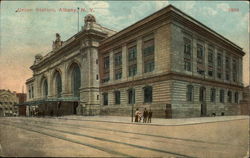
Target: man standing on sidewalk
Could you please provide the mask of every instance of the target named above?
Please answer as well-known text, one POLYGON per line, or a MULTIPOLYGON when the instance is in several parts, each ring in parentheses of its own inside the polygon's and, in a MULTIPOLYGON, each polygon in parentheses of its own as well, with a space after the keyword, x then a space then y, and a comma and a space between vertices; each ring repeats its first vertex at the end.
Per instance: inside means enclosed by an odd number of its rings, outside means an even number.
POLYGON ((151 123, 152 113, 151 109, 149 109, 148 116, 148 123, 151 123))
POLYGON ((148 113, 147 109, 145 107, 143 114, 143 123, 147 123, 148 113))

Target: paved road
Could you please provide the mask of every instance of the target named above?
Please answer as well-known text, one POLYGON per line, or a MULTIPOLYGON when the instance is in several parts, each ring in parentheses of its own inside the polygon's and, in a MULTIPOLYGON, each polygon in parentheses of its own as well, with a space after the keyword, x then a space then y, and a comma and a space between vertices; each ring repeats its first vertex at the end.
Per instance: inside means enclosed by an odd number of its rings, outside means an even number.
POLYGON ((2 150, 2 156, 20 156, 24 157, 31 156, 54 156, 95 157, 199 157, 204 158, 208 157, 215 158, 240 158, 246 156, 248 149, 248 145, 249 119, 243 119, 231 120, 216 122, 184 125, 152 125, 106 122, 101 122, 97 120, 81 120, 66 118, 57 119, 55 118, 35 118, 13 117, 11 118, 0 118, 0 142, 2 150))

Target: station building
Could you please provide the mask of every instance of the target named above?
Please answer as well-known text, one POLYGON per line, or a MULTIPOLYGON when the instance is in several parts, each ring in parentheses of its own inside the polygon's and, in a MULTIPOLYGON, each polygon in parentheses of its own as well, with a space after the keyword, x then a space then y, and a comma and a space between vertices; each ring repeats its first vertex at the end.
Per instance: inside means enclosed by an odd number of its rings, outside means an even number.
POLYGON ((171 5, 162 9, 111 36, 101 41, 99 48, 99 59, 101 106, 103 113, 114 115, 127 115, 131 114, 132 109, 140 108, 142 111, 145 107, 152 110, 155 117, 166 117, 170 118, 185 117, 193 117, 217 115, 235 115, 240 114, 240 108, 239 104, 242 97, 243 90, 242 75, 242 59, 245 54, 241 48, 232 42, 183 12, 171 5))
POLYGON ((51 52, 44 56, 40 55, 35 55, 35 61, 31 68, 34 76, 26 81, 29 105, 39 106, 40 110, 49 114, 57 113, 64 114, 99 115, 119 115, 130 116, 138 107, 141 111, 145 108, 153 110, 153 117, 166 117, 171 118, 208 116, 213 114, 218 115, 235 115, 240 114, 240 102, 243 93, 242 72, 242 59, 245 54, 241 48, 232 42, 173 6, 170 5, 118 32, 113 31, 98 24, 94 16, 88 14, 85 18, 85 24, 80 32, 65 41, 61 41, 59 33, 57 34, 51 52))
MULTIPOLYGON (((92 108, 94 109, 99 108, 99 83, 98 50, 99 42, 115 33, 115 31, 103 27, 96 22, 95 17, 91 15, 87 15, 84 20, 84 25, 81 31, 65 41, 61 41, 60 34, 56 33, 56 39, 52 45, 52 51, 44 56, 36 54, 34 64, 30 67, 33 72, 33 76, 25 82, 28 90, 27 105, 30 106, 29 110, 35 111, 35 113, 41 113, 41 115, 54 115, 81 114, 92 115, 92 108)), ((97 110, 93 110, 93 114, 97 110)))

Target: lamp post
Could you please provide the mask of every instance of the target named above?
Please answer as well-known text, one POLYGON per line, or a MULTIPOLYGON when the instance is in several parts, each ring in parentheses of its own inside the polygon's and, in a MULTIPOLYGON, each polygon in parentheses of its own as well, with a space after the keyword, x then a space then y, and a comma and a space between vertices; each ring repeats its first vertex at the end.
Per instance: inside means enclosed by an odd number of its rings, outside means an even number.
MULTIPOLYGON (((206 91, 205 86, 202 90, 202 96, 203 94, 201 109, 202 107, 201 112, 201 116, 205 116, 206 114, 206 91)), ((205 82, 205 70, 200 70, 201 73, 203 73, 203 79, 205 82)))
POLYGON ((134 82, 133 84, 134 80, 134 75, 136 74, 133 74, 131 84, 132 89, 131 87, 132 93, 132 101, 131 99, 132 103, 131 109, 132 107, 131 114, 131 122, 133 122, 133 117, 134 113, 133 108, 134 110, 134 99, 135 101, 134 92, 134 88, 133 90, 134 82))

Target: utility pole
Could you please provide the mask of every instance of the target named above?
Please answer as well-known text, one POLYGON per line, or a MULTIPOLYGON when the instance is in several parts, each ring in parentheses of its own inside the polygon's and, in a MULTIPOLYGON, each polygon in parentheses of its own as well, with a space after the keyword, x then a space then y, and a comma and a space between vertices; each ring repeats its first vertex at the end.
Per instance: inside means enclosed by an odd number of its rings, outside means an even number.
POLYGON ((135 96, 134 98, 135 93, 134 90, 135 92, 134 87, 134 75, 136 74, 133 74, 132 79, 131 83, 132 82, 131 84, 132 86, 131 85, 132 89, 131 87, 132 93, 132 104, 131 108, 132 106, 131 115, 131 122, 133 122, 133 118, 134 112, 133 110, 134 108, 135 96))
POLYGON ((77 10, 78 14, 78 23, 77 26, 78 30, 77 34, 79 31, 79 7, 77 8, 78 12, 77 10))

